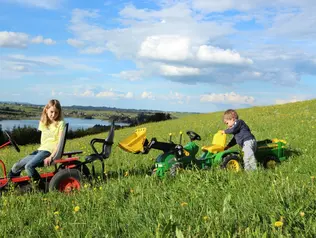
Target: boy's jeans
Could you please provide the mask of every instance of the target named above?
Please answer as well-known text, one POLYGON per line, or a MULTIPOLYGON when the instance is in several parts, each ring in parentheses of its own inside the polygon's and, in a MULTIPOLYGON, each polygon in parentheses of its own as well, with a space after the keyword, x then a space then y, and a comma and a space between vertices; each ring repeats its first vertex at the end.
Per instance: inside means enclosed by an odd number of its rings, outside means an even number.
POLYGON ((43 162, 45 158, 46 158, 52 154, 48 151, 38 150, 32 153, 14 164, 10 172, 9 177, 21 176, 20 175, 20 174, 24 168, 29 177, 31 177, 36 180, 40 179, 40 174, 39 176, 38 172, 34 169, 39 166, 43 166, 43 162))
POLYGON ((256 170, 257 167, 256 162, 255 156, 255 152, 257 148, 257 143, 255 139, 251 139, 253 140, 248 140, 244 142, 242 150, 244 154, 243 158, 244 164, 245 171, 246 170, 256 170))

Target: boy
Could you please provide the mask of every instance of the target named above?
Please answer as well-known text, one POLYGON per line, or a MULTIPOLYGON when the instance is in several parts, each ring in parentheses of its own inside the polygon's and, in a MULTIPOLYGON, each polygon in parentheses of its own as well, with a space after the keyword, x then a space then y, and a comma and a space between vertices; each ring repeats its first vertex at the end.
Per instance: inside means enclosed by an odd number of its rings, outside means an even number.
POLYGON ((238 118, 238 113, 234 110, 230 109, 224 112, 223 119, 224 123, 228 126, 228 129, 220 131, 224 134, 232 134, 234 135, 232 139, 225 148, 225 150, 237 144, 241 146, 244 154, 243 158, 245 170, 256 170, 256 165, 255 152, 257 148, 257 143, 254 136, 251 132, 247 124, 242 120, 238 118))

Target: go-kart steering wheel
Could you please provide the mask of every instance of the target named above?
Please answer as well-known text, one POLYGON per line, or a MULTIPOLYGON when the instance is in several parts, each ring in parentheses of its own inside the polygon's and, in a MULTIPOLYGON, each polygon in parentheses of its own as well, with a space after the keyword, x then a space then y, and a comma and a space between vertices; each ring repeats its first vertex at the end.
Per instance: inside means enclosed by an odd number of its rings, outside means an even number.
POLYGON ((201 137, 196 133, 192 131, 187 131, 186 133, 189 137, 191 141, 198 140, 200 141, 201 139, 201 137))
POLYGON ((20 152, 20 150, 17 144, 11 137, 8 133, 7 131, 4 131, 5 134, 8 138, 10 142, 14 147, 17 152, 20 152))

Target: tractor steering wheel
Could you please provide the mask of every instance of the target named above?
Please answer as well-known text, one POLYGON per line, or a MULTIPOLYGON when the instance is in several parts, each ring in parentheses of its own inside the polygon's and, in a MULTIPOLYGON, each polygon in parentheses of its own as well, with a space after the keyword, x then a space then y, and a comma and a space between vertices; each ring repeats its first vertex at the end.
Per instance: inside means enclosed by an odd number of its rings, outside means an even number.
POLYGON ((14 147, 17 152, 20 152, 20 150, 17 144, 11 137, 8 133, 7 131, 4 131, 5 134, 8 138, 10 142, 14 147))
POLYGON ((191 141, 198 140, 200 141, 201 139, 201 137, 196 133, 192 131, 187 131, 186 133, 189 137, 191 141))

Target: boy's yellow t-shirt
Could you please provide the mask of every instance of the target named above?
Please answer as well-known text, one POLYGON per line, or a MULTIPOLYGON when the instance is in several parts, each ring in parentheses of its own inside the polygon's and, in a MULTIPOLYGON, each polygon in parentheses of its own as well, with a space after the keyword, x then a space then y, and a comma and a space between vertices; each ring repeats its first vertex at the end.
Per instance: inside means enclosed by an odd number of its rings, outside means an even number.
POLYGON ((47 127, 40 121, 38 129, 39 130, 42 132, 41 137, 41 144, 38 150, 43 150, 48 151, 52 153, 58 144, 60 139, 59 135, 63 130, 65 127, 65 122, 62 120, 63 121, 59 121, 56 125, 55 123, 51 124, 47 127))

